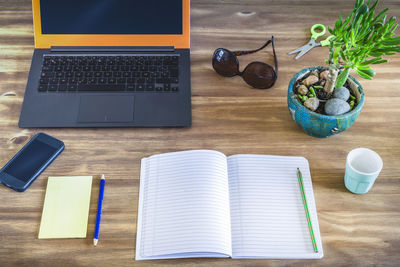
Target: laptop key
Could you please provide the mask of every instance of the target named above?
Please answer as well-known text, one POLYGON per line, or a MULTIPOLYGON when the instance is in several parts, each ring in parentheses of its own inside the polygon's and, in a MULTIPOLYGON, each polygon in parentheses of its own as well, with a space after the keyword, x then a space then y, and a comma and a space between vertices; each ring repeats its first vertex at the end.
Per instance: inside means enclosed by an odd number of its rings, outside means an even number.
POLYGON ((53 79, 49 79, 49 83, 52 84, 58 84, 59 79, 57 78, 51 78, 53 79))
POLYGON ((41 75, 42 78, 50 78, 55 76, 55 72, 42 72, 41 75))
POLYGON ((78 84, 87 84, 88 80, 85 78, 79 78, 78 80, 78 84))
POLYGON ((58 85, 52 84, 50 86, 49 84, 48 91, 57 91, 58 87, 58 85))
POLYGON ((171 89, 171 88, 170 84, 164 84, 164 91, 170 91, 171 89))
POLYGON ((136 89, 136 91, 144 91, 144 86, 145 88, 144 84, 137 84, 136 89))
POLYGON ((126 88, 127 88, 128 91, 134 91, 135 89, 135 85, 133 84, 128 84, 126 88))
POLYGON ((126 82, 126 78, 117 78, 117 83, 120 84, 125 84, 126 82))
POLYGON ((66 91, 67 89, 67 85, 65 84, 60 84, 58 88, 59 91, 66 91))
POLYGON ((171 69, 169 72, 170 76, 173 77, 178 77, 179 74, 177 69, 171 69))
POLYGON ((39 82, 41 84, 48 84, 49 80, 50 79, 45 78, 41 78, 39 82))
POLYGON ((96 84, 98 85, 86 84, 79 84, 77 89, 79 90, 77 91, 125 91, 125 85, 116 84, 108 85, 96 84))
POLYGON ((43 92, 47 91, 48 86, 43 84, 39 85, 39 89, 38 87, 39 92, 43 92))
POLYGON ((70 91, 76 91, 77 89, 77 85, 75 84, 68 84, 67 86, 67 90, 70 91))
POLYGON ((141 84, 145 83, 145 79, 143 78, 136 78, 135 81, 136 83, 140 83, 141 84))
POLYGON ((154 91, 155 90, 155 86, 152 84, 147 84, 146 87, 146 91, 154 91))
POLYGON ((76 84, 78 81, 78 79, 76 78, 69 78, 68 81, 68 83, 72 84, 76 84))
POLYGON ((96 84, 97 83, 97 79, 95 78, 89 78, 88 81, 89 84, 96 84))

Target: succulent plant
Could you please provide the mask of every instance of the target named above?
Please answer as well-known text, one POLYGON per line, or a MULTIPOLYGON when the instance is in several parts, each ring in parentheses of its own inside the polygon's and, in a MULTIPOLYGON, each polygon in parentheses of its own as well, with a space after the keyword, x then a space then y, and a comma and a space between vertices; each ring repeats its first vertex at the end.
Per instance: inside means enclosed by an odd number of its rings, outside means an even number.
POLYGON ((333 29, 329 28, 329 32, 334 36, 331 40, 329 48, 329 58, 327 62, 329 65, 329 74, 324 89, 325 92, 332 93, 334 89, 342 87, 345 83, 351 69, 355 70, 358 75, 366 79, 371 79, 375 76, 375 72, 370 65, 385 63, 388 61, 382 57, 388 55, 393 55, 400 51, 400 37, 395 37, 395 31, 398 26, 396 22, 396 17, 387 18, 386 14, 388 8, 383 10, 375 16, 375 12, 380 0, 371 5, 371 0, 366 1, 362 0, 356 0, 354 8, 344 21, 341 13, 333 29))

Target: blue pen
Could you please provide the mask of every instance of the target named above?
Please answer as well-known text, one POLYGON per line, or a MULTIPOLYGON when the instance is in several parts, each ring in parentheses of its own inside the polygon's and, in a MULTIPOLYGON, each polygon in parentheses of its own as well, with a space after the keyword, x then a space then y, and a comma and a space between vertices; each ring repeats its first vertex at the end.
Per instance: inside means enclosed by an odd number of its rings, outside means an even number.
POLYGON ((102 204, 104 192, 105 180, 105 176, 106 175, 102 174, 100 185, 98 201, 98 206, 97 211, 96 222, 94 236, 93 242, 94 240, 94 246, 96 246, 98 242, 99 235, 99 231, 101 218, 102 204))

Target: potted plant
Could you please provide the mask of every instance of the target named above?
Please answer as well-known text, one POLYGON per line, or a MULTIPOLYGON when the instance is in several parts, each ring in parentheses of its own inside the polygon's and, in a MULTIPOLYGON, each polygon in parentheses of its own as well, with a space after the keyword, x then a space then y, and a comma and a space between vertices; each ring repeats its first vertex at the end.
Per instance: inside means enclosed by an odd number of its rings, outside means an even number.
POLYGON ((395 16, 387 19, 386 13, 388 9, 383 10, 375 16, 375 11, 379 0, 371 5, 370 1, 356 0, 354 8, 344 21, 341 14, 333 29, 329 28, 329 32, 335 37, 330 39, 329 52, 329 58, 326 62, 329 67, 313 67, 302 70, 295 75, 290 82, 288 90, 288 106, 293 119, 310 135, 318 137, 326 137, 344 131, 352 125, 360 113, 364 103, 364 92, 359 82, 353 77, 349 75, 350 70, 354 70, 361 78, 370 79, 376 74, 370 65, 388 62, 381 56, 392 55, 400 51, 400 37, 394 37, 394 32, 398 26, 395 16))

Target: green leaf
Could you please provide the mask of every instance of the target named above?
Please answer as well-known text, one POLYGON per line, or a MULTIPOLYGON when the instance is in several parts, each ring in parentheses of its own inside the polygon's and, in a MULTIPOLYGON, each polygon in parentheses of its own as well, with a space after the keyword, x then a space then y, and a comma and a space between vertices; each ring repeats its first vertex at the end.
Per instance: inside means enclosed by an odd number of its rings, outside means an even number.
POLYGON ((369 55, 375 57, 380 57, 384 54, 381 52, 370 52, 369 55))
POLYGON ((400 44, 400 36, 391 38, 388 39, 383 41, 382 44, 385 45, 396 45, 400 44))
POLYGON ((377 57, 379 58, 370 59, 372 60, 366 60, 364 61, 359 65, 363 66, 371 64, 375 64, 373 63, 382 59, 382 57, 377 57))
POLYGON ((354 9, 356 9, 360 6, 363 1, 361 0, 356 0, 355 3, 354 9))
POLYGON ((342 13, 341 15, 340 13, 339 18, 336 22, 335 25, 335 29, 339 28, 342 24, 342 13))
POLYGON ((388 8, 387 8, 383 10, 375 17, 375 18, 372 22, 372 24, 378 21, 388 10, 388 8))
POLYGON ((377 5, 378 5, 379 1, 380 0, 375 1, 375 2, 370 8, 370 13, 373 15, 377 5))
POLYGON ((371 80, 372 78, 372 77, 366 74, 359 70, 356 70, 357 74, 363 78, 371 80))
POLYGON ((355 23, 360 20, 360 17, 368 12, 369 9, 367 5, 365 4, 362 5, 357 9, 356 14, 354 18, 353 23, 355 23))
POLYGON ((333 56, 333 60, 335 64, 338 64, 340 51, 341 49, 341 47, 337 47, 334 51, 333 56))
POLYGON ((362 71, 372 77, 376 75, 375 71, 372 69, 368 69, 366 70, 362 70, 362 71))
POLYGON ((339 74, 336 81, 335 88, 339 88, 343 87, 343 86, 347 80, 349 75, 350 68, 347 68, 339 74))
POLYGON ((389 33, 392 34, 393 34, 396 29, 396 28, 400 25, 396 24, 390 29, 389 33))
POLYGON ((368 79, 372 79, 373 76, 375 76, 375 71, 369 68, 370 69, 365 69, 357 68, 356 70, 357 74, 358 74, 362 77, 368 79), (369 78, 366 78, 367 77, 369 78))
POLYGON ((360 65, 355 68, 357 69, 365 71, 363 70, 369 70, 370 68, 370 66, 362 66, 360 65))
POLYGON ((339 54, 341 58, 345 61, 347 61, 347 58, 343 50, 341 49, 340 48, 339 54))
POLYGON ((388 60, 384 59, 382 60, 380 60, 373 63, 371 64, 380 64, 388 62, 388 60))

